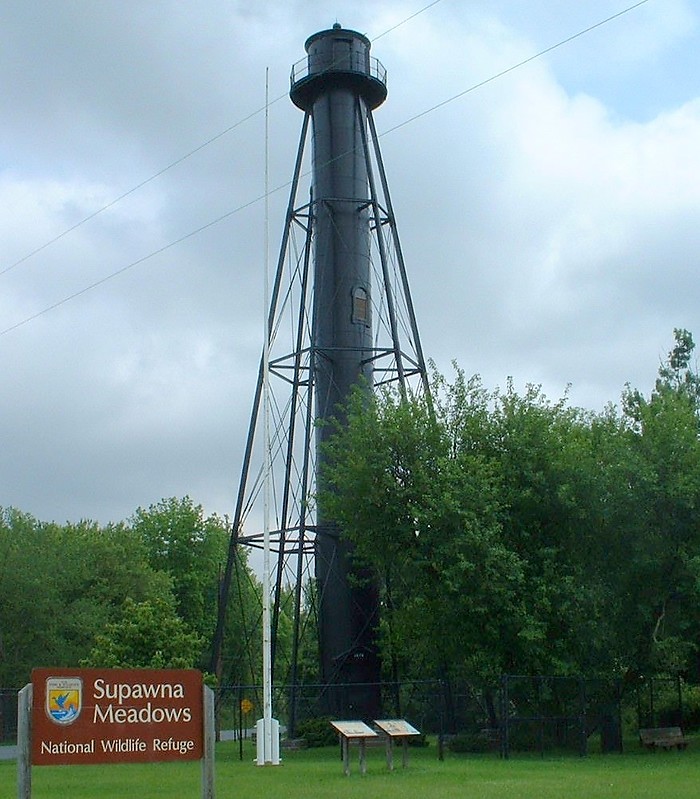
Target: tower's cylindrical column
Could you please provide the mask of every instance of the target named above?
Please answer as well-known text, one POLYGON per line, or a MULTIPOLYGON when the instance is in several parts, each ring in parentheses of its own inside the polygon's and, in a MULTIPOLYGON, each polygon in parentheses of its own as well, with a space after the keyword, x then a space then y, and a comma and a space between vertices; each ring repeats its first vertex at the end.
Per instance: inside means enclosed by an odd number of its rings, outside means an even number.
MULTIPOLYGON (((373 346, 370 267, 370 194, 364 140, 367 111, 382 103, 386 95, 385 73, 377 61, 369 56, 370 42, 364 35, 337 26, 312 36, 305 42, 308 56, 300 70, 293 71, 291 95, 293 102, 312 116, 313 136, 314 327, 313 335, 316 418, 321 421, 339 417, 339 407, 345 403, 353 387, 362 381, 371 391, 372 371, 370 354, 373 346)), ((380 710, 378 689, 359 685, 379 682, 379 661, 376 649, 376 628, 378 617, 378 597, 374 582, 352 571, 349 545, 321 506, 318 511, 316 545, 316 574, 320 591, 320 643, 324 682, 354 684, 358 687, 334 694, 330 711, 361 717, 375 717, 380 710)), ((333 429, 323 423, 317 428, 318 468, 322 475, 323 442, 333 429)))

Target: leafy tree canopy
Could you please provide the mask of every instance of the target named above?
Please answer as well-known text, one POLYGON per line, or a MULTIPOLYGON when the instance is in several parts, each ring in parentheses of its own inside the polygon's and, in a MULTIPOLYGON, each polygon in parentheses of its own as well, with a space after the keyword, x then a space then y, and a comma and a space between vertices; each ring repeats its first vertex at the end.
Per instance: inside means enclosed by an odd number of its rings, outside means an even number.
POLYGON ((83 666, 107 668, 192 668, 198 666, 203 642, 178 615, 172 600, 163 597, 138 603, 127 597, 118 617, 108 624, 103 632, 98 634, 88 657, 81 662, 83 666))
POLYGON ((344 426, 338 426, 329 444, 320 500, 353 544, 355 558, 378 577, 383 591, 382 643, 385 661, 402 673, 467 675, 484 681, 502 672, 561 674, 693 670, 699 638, 700 510, 699 378, 692 364, 693 340, 688 331, 675 330, 675 346, 661 366, 650 397, 627 387, 620 412, 612 405, 599 415, 570 407, 566 397, 551 403, 538 386, 528 386, 521 396, 509 382, 504 391, 485 391, 478 377, 467 379, 457 368, 452 382, 433 374, 433 400, 408 399, 388 389, 369 400, 363 391, 350 398, 344 426))

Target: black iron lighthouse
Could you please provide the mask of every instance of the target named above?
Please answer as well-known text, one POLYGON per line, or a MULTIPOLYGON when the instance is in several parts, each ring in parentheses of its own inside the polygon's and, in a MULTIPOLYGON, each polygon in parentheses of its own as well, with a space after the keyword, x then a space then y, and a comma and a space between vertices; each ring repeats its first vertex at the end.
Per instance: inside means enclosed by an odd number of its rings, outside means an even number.
MULTIPOLYGON (((370 42, 364 35, 337 26, 312 36, 306 41, 307 61, 292 77, 291 99, 311 117, 313 157, 312 193, 314 205, 314 289, 315 413, 317 421, 317 469, 323 473, 323 442, 333 428, 325 423, 336 416, 360 379, 371 390, 373 379, 372 294, 370 256, 371 197, 364 143, 367 139, 367 114, 386 99, 385 70, 370 55, 370 42)), ((319 506, 316 523, 316 574, 319 596, 319 624, 322 676, 324 683, 358 686, 329 702, 337 706, 346 695, 349 715, 372 718, 380 715, 379 683, 381 676, 377 652, 378 594, 369 575, 351 574, 349 547, 341 532, 319 506)))
MULTIPOLYGON (((404 396, 413 390, 427 391, 426 369, 372 112, 387 98, 385 68, 371 55, 368 37, 337 25, 313 35, 306 42, 307 57, 292 69, 290 97, 304 116, 268 317, 268 371, 275 390, 272 448, 275 513, 275 627, 288 584, 294 585, 294 626, 291 660, 286 669, 275 659, 275 679, 296 685, 299 644, 310 607, 303 607, 305 583, 313 570, 316 590, 311 592, 318 629, 324 710, 338 717, 371 719, 381 717, 380 687, 381 668, 376 639, 379 609, 378 590, 372 578, 353 569, 350 542, 315 499, 323 470, 323 443, 332 428, 330 418, 342 422, 343 406, 358 383, 369 392, 379 385, 396 382, 404 396), (311 175, 307 198, 299 200, 307 139, 311 138, 311 175)), ((260 418, 264 364, 261 360, 233 526, 229 560, 223 582, 217 640, 222 636, 225 610, 234 569, 237 543, 259 546, 262 536, 243 530, 259 493, 255 451, 260 418)), ((290 725, 294 726, 295 703, 292 697, 290 725)), ((225 646, 218 670, 225 671, 225 646)), ((223 651, 221 641, 215 647, 215 656, 223 651)))

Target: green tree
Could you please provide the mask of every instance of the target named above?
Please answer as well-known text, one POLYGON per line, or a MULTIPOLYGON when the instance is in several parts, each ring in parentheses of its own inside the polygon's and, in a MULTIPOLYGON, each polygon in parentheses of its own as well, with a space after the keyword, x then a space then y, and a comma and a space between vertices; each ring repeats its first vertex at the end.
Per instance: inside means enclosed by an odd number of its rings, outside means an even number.
MULTIPOLYGON (((58 603, 57 585, 48 566, 51 562, 39 557, 41 550, 41 534, 38 522, 29 515, 12 508, 5 508, 0 511, 0 589, 3 599, 0 605, 0 685, 9 688, 20 687, 28 681, 33 666, 41 665, 40 658, 48 652, 53 654, 60 651, 61 634, 50 622, 58 603)), ((46 549, 46 555, 49 559, 57 554, 46 549)))
MULTIPOLYGON (((230 531, 225 520, 216 515, 206 517, 201 506, 196 504, 188 497, 163 499, 147 509, 139 508, 130 520, 131 530, 144 542, 146 559, 151 568, 167 576, 171 582, 177 614, 202 643, 199 666, 208 667, 217 615, 220 574, 226 559, 230 531)), ((224 683, 255 682, 260 676, 261 636, 260 585, 248 565, 248 552, 240 546, 237 555, 235 576, 227 613, 222 670, 224 683)))
MULTIPOLYGON (((247 552, 240 544, 237 551, 232 585, 227 609, 221 668, 222 680, 224 684, 258 684, 262 678, 262 585, 247 563, 247 552)), ((285 657, 285 652, 278 652, 278 657, 285 657)))
POLYGON ((689 331, 678 329, 674 331, 675 345, 659 369, 659 375, 650 397, 628 387, 623 396, 624 417, 627 424, 630 459, 636 466, 634 483, 630 486, 635 499, 634 530, 627 530, 626 545, 629 568, 624 584, 623 607, 628 621, 629 667, 635 671, 683 671, 693 668, 698 645, 700 585, 700 381, 692 364, 693 340, 689 331))
POLYGON ((472 397, 474 415, 483 414, 483 395, 477 383, 466 384, 461 378, 437 406, 437 416, 424 399, 403 400, 397 393, 386 391, 369 403, 359 392, 349 403, 346 426, 338 429, 329 446, 330 462, 324 477, 328 489, 321 498, 355 546, 355 557, 379 576, 383 592, 382 643, 385 663, 392 663, 393 676, 409 673, 461 677, 467 672, 484 678, 499 672, 502 651, 499 643, 506 628, 522 615, 524 608, 517 594, 523 568, 516 554, 504 546, 498 523, 498 472, 455 431, 456 426, 466 429, 480 425, 463 406, 457 418, 456 396, 472 397))
POLYGON ((2 634, 2 648, 0 652, 0 681, 5 687, 25 684, 34 666, 73 666, 89 652, 96 636, 121 610, 125 597, 143 601, 169 591, 168 578, 150 569, 141 540, 122 524, 101 526, 89 521, 63 525, 38 521, 31 515, 9 508, 0 510, 0 589, 4 595, 0 607, 0 630, 2 634))
POLYGON ((225 522, 216 516, 205 517, 201 505, 196 505, 189 497, 164 499, 146 509, 138 508, 130 521, 132 531, 144 542, 147 561, 152 568, 170 577, 178 615, 204 640, 211 638, 216 612, 219 573, 228 538, 225 522))
POLYGON ((117 668, 193 668, 197 666, 201 655, 202 641, 177 614, 174 600, 163 597, 138 603, 127 597, 118 618, 107 624, 102 633, 98 634, 88 657, 81 664, 86 667, 117 668))
POLYGON ((593 443, 590 414, 569 406, 565 397, 554 403, 550 402, 538 386, 528 386, 521 397, 509 383, 506 392, 494 394, 489 436, 479 444, 498 464, 501 471, 501 526, 503 539, 524 565, 523 595, 527 604, 529 621, 511 642, 511 660, 504 663, 506 670, 527 673, 564 674, 600 666, 601 625, 604 611, 596 567, 592 569, 591 551, 597 548, 600 532, 596 511, 599 486, 597 479, 599 466, 593 443))
POLYGON ((509 383, 505 391, 486 392, 477 376, 467 380, 458 369, 453 383, 434 375, 432 407, 420 399, 405 400, 388 391, 369 402, 360 394, 349 403, 346 426, 338 429, 329 446, 329 463, 325 477, 328 489, 322 498, 355 546, 356 555, 379 576, 383 590, 382 640, 385 663, 392 663, 394 676, 410 672, 491 681, 502 672, 564 674, 608 670, 618 663, 616 602, 625 562, 621 540, 617 571, 605 568, 610 527, 621 517, 609 507, 625 494, 617 481, 630 479, 626 470, 638 468, 628 457, 628 428, 610 415, 599 418, 568 405, 566 397, 552 404, 536 385, 519 395, 509 383))

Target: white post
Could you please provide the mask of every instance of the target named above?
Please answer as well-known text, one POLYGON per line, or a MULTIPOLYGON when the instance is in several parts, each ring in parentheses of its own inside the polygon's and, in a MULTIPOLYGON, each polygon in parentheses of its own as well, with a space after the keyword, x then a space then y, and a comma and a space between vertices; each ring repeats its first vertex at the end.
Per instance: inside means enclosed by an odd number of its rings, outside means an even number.
POLYGON ((215 724, 215 694, 206 684, 203 688, 203 748, 204 746, 202 765, 202 799, 215 799, 215 741, 216 737, 215 724))
POLYGON ((27 684, 19 691, 18 698, 17 758, 17 769, 18 799, 31 799, 31 719, 33 695, 33 689, 32 684, 27 684))
POLYGON ((268 316, 269 300, 269 205, 268 201, 269 189, 268 162, 269 136, 268 132, 269 116, 269 70, 266 70, 265 158, 265 217, 264 240, 264 323, 263 380, 263 419, 264 459, 263 492, 264 501, 263 538, 263 716, 257 723, 257 765, 279 765, 279 724, 272 716, 272 674, 271 651, 270 587, 270 498, 271 468, 272 464, 270 435, 269 364, 270 338, 271 333, 268 316))

